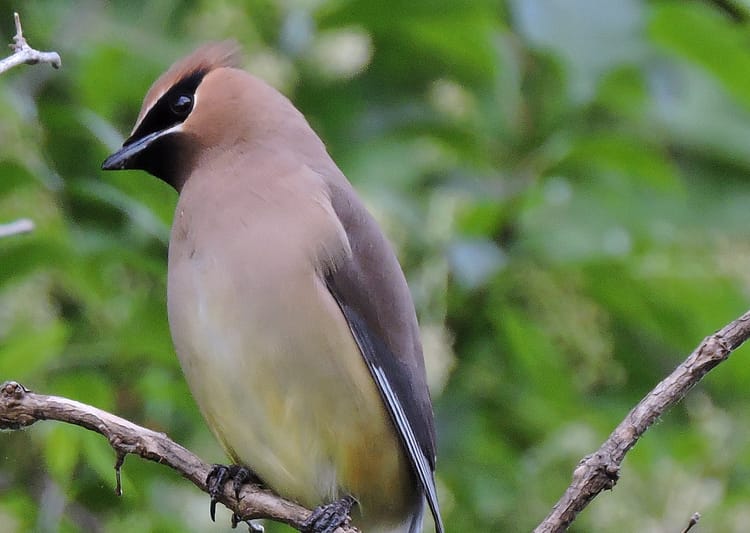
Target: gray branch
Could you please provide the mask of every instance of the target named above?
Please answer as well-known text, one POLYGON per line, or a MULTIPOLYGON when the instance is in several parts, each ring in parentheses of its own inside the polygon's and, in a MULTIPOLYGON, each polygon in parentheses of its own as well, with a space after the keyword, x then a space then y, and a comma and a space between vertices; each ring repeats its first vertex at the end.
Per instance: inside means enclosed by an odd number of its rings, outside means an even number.
MULTIPOLYGON (((60 55, 55 52, 40 52, 30 47, 24 37, 18 13, 14 13, 14 18, 16 34, 13 38, 14 43, 8 46, 14 51, 12 55, 4 59, 0 60, 0 74, 1 74, 16 66, 23 64, 49 63, 55 68, 59 68, 61 65, 60 55)), ((28 219, 21 219, 10 223, 0 225, 0 238, 29 232, 34 229, 34 222, 28 219)))
POLYGON ((0 60, 0 74, 5 72, 14 67, 24 64, 48 63, 55 68, 60 68, 61 64, 61 59, 58 53, 54 52, 44 52, 38 51, 30 47, 23 35, 20 19, 18 13, 14 13, 14 17, 16 34, 13 38, 14 43, 9 46, 13 50, 13 54, 4 59, 0 60))
POLYGON ((24 218, 5 224, 0 224, 0 238, 8 237, 14 235, 31 232, 34 228, 34 224, 32 220, 24 218))
POLYGON ((535 529, 535 533, 548 533, 565 531, 575 519, 578 513, 582 510, 602 491, 612 489, 619 478, 621 464, 626 454, 651 425, 680 400, 711 370, 729 357, 731 353, 750 337, 750 310, 740 317, 704 340, 674 371, 643 398, 628 414, 596 452, 583 458, 573 472, 573 481, 542 523, 535 529))
MULTIPOLYGON (((34 393, 18 383, 9 380, 0 386, 0 430, 19 430, 41 420, 53 420, 77 425, 105 436, 116 453, 115 467, 117 483, 116 492, 120 492, 119 471, 127 454, 134 454, 151 461, 166 465, 175 470, 203 491, 207 492, 206 479, 212 467, 191 452, 168 438, 165 434, 152 431, 102 410, 70 399, 34 393)), ((285 523, 301 531, 305 521, 310 515, 310 511, 295 503, 280 497, 262 486, 250 484, 244 485, 237 500, 229 482, 219 500, 242 520, 265 518, 285 523)), ((348 526, 337 528, 336 533, 360 533, 355 527, 348 526)))

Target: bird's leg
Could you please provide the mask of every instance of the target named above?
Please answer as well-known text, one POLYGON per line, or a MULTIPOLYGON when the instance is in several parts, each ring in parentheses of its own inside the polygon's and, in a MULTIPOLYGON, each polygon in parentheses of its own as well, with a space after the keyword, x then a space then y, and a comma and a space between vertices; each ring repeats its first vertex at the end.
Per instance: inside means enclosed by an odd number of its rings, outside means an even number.
MULTIPOLYGON (((215 511, 219 496, 222 494, 225 485, 231 480, 235 496, 238 500, 242 486, 247 483, 254 483, 263 484, 259 477, 247 468, 240 465, 227 465, 214 464, 206 479, 206 483, 210 499, 210 514, 212 521, 215 521, 215 511)), ((240 520, 240 518, 233 514, 232 521, 235 526, 240 520)))
POLYGON ((345 523, 354 504, 357 503, 354 497, 348 495, 336 501, 317 507, 303 525, 302 531, 305 533, 333 533, 337 528, 345 523))

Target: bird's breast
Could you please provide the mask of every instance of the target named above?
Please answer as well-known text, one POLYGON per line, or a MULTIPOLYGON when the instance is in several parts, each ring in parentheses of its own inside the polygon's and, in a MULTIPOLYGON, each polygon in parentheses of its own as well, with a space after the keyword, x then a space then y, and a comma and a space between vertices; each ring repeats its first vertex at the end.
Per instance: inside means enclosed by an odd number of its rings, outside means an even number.
POLYGON ((400 518, 413 503, 413 483, 408 465, 382 401, 340 309, 322 281, 321 258, 345 252, 348 243, 342 242, 320 201, 301 206, 310 213, 293 213, 300 224, 289 224, 289 214, 273 209, 239 210, 231 222, 219 224, 204 217, 193 217, 178 205, 169 254, 168 309, 174 343, 190 388, 210 427, 233 459, 250 467, 275 490, 310 507, 351 492, 360 501, 364 512, 400 518))

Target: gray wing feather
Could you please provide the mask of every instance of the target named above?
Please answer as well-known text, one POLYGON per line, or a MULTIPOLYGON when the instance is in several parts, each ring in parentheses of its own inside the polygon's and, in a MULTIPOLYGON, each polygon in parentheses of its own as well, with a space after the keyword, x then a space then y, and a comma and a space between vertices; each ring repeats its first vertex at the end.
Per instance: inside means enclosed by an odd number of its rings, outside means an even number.
MULTIPOLYGON (((347 183, 334 186, 331 191, 332 205, 347 234, 352 252, 351 256, 337 263, 326 276, 326 283, 347 321, 405 448, 417 479, 435 520, 437 533, 443 533, 434 479, 435 459, 435 440, 432 408, 426 381, 415 311, 403 273, 392 249, 375 222, 358 199, 347 183)), ((412 523, 410 530, 418 532, 422 520, 418 517, 412 523)))

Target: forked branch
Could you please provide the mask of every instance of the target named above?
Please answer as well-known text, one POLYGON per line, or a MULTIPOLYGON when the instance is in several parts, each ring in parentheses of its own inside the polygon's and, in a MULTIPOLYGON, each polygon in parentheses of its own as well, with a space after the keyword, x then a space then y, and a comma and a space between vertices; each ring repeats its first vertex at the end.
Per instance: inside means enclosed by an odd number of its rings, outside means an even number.
POLYGON ((14 18, 16 34, 13 38, 13 44, 9 45, 13 51, 12 55, 0 60, 0 75, 14 67, 24 64, 48 63, 55 68, 60 68, 61 64, 61 60, 58 52, 42 52, 30 47, 24 37, 18 13, 14 13, 14 18))

